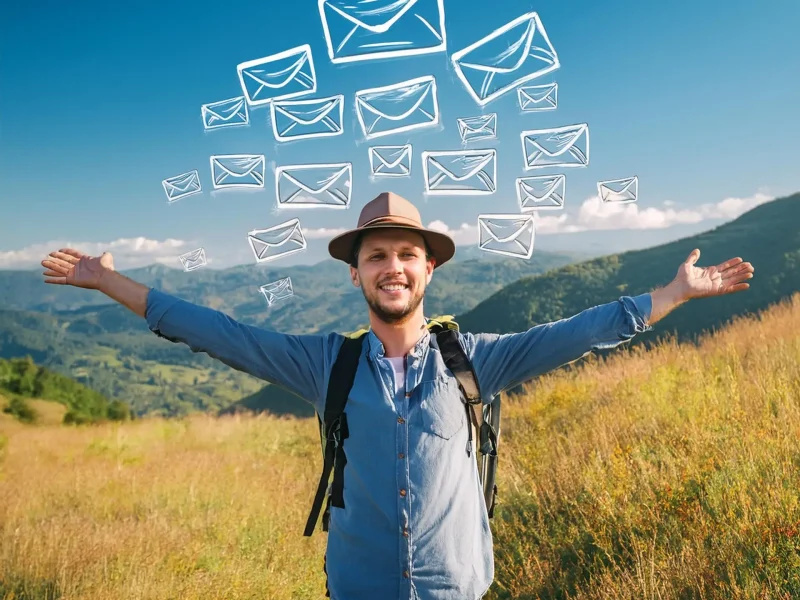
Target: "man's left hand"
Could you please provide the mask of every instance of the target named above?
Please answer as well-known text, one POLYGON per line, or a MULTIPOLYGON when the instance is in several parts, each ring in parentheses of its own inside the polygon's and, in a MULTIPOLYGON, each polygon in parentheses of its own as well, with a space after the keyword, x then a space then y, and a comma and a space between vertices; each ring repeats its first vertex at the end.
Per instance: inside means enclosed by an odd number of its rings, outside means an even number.
POLYGON ((749 284, 745 282, 753 277, 754 269, 751 263, 745 262, 739 257, 729 259, 715 266, 702 268, 695 265, 700 256, 700 249, 694 249, 679 269, 673 284, 678 288, 680 296, 683 301, 695 298, 710 297, 743 291, 749 288, 749 284))

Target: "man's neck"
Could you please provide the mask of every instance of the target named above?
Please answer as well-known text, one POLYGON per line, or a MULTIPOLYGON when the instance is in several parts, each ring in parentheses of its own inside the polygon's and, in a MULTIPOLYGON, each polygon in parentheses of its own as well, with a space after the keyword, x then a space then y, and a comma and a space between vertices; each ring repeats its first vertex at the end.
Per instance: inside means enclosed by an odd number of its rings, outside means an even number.
POLYGON ((424 334, 426 325, 421 303, 418 308, 401 323, 387 323, 379 319, 370 311, 369 317, 372 330, 384 346, 385 358, 404 357, 416 344, 424 334))

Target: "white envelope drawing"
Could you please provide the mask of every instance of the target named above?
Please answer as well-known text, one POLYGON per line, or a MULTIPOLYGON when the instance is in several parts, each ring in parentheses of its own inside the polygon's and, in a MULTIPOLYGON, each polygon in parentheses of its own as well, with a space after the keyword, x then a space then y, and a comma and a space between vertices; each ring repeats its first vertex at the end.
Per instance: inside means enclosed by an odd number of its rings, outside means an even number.
POLYGON ((556 70, 560 67, 559 59, 536 12, 531 12, 523 15, 505 25, 473 44, 453 54, 451 58, 456 74, 474 100, 480 105, 484 105, 506 93, 518 85, 556 70))
POLYGON ((294 101, 274 101, 270 103, 271 119, 274 136, 277 141, 284 141, 333 136, 343 134, 343 118, 344 96, 338 95, 324 98, 294 101))
POLYGON ((564 208, 566 181, 566 176, 562 174, 548 175, 516 178, 517 195, 520 208, 524 212, 534 210, 559 210, 564 208))
POLYGON ((236 67, 241 86, 248 103, 253 106, 263 105, 277 99, 286 99, 306 95, 316 92, 317 85, 315 69, 310 45, 306 44, 265 57, 241 63, 236 67))
POLYGON ((306 249, 307 244, 298 219, 292 219, 270 228, 253 230, 247 233, 248 240, 257 262, 260 263, 291 255, 306 249))
POLYGON ((336 164, 318 164, 281 166, 276 169, 276 191, 278 208, 306 208, 319 207, 345 209, 349 207, 352 194, 352 163, 338 163, 336 164))
POLYGON ((513 257, 528 259, 532 256, 535 233, 533 214, 483 214, 478 217, 479 241, 479 248, 487 252, 513 257))
POLYGON ((549 167, 586 167, 589 163, 589 129, 586 123, 547 129, 523 131, 521 137, 525 162, 525 170, 549 167))
POLYGON ((633 177, 602 181, 597 184, 599 196, 604 203, 624 204, 636 202, 638 198, 638 176, 633 177))
POLYGON ((552 83, 550 84, 520 87, 517 91, 520 109, 524 112, 536 112, 553 110, 557 109, 558 99, 558 83, 552 83))
POLYGON ((472 117, 458 118, 457 122, 460 136, 463 143, 468 143, 479 140, 494 139, 497 137, 497 113, 490 113, 490 114, 472 117))
POLYGON ((265 176, 265 155, 236 154, 238 155, 211 155, 210 160, 213 185, 215 189, 242 188, 263 188, 265 176))
POLYGON ((377 146, 369 148, 369 154, 371 174, 376 177, 405 177, 411 175, 413 149, 411 144, 399 146, 377 146))
POLYGON ((439 121, 439 107, 436 81, 433 76, 425 76, 386 86, 356 91, 356 114, 364 134, 367 139, 438 125, 439 121))
POLYGON ((273 282, 268 283, 259 287, 259 291, 263 294, 269 307, 276 303, 276 302, 293 296, 293 289, 290 276, 273 282))
POLYGON ((162 185, 165 191, 169 204, 183 198, 202 192, 199 174, 197 170, 193 170, 189 172, 162 180, 162 185))
POLYGON ((422 153, 425 193, 431 195, 484 195, 493 194, 496 190, 496 176, 497 166, 495 149, 483 150, 441 151, 426 151, 422 153))
POLYGON ((441 52, 446 51, 445 14, 442 0, 319 0, 319 9, 329 57, 333 64, 441 52))
POLYGON ((192 271, 201 267, 206 266, 207 262, 204 248, 201 247, 181 255, 179 257, 185 272, 192 271))
POLYGON ((217 102, 201 105, 201 113, 205 130, 209 130, 227 127, 236 127, 249 125, 249 112, 243 95, 237 97, 228 99, 217 102))

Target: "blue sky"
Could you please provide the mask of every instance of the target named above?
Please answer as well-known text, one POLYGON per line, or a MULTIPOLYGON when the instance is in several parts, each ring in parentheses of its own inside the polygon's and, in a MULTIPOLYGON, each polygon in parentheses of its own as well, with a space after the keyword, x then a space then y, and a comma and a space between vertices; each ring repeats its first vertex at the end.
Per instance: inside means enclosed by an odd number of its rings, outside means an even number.
POLYGON ((485 3, 472 0, 445 0, 447 52, 334 66, 328 58, 317 0, 234 5, 176 0, 166 3, 15 3, 0 23, 0 268, 30 268, 50 249, 66 242, 92 254, 110 248, 118 258, 118 268, 161 261, 179 268, 178 254, 203 245, 213 267, 255 262, 245 233, 298 217, 309 234, 309 250, 284 262, 314 262, 325 257, 326 231, 355 225, 360 207, 382 190, 393 190, 418 204, 425 222, 452 229, 460 243, 477 243, 477 214, 516 212, 515 177, 563 171, 568 179, 564 213, 549 212, 537 225, 537 234, 615 228, 625 231, 732 217, 761 201, 799 191, 800 61, 794 44, 800 5, 792 0, 773 0, 759 4, 730 0, 722 10, 708 2, 570 1, 485 3), (310 43, 318 82, 316 97, 345 94, 344 135, 279 144, 273 137, 267 107, 252 109, 250 127, 204 132, 199 106, 241 94, 236 64, 310 43), (475 103, 455 75, 449 56, 530 10, 537 11, 559 56, 561 68, 527 84, 558 82, 559 109, 546 113, 520 114, 513 91, 482 108, 475 103), (413 174, 410 179, 370 181, 368 148, 354 114, 355 91, 433 74, 438 84, 442 127, 379 138, 375 144, 414 144, 413 174), (211 193, 209 154, 263 153, 271 166, 348 161, 353 163, 353 196, 350 210, 275 210, 274 174, 268 170, 264 191, 211 193), (498 112, 498 141, 484 146, 498 149, 497 193, 489 196, 423 196, 421 150, 457 150, 461 147, 456 118, 498 112), (592 152, 588 168, 525 173, 519 131, 588 122, 592 152), (597 181, 634 175, 639 177, 639 202, 605 213, 593 201, 597 181), (205 192, 168 205, 160 180, 198 168, 205 192))

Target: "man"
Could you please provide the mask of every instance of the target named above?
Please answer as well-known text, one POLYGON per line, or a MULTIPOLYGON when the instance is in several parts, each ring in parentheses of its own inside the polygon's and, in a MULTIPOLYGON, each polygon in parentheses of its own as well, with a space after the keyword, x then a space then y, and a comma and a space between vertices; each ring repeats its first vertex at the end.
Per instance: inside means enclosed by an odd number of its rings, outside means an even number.
MULTIPOLYGON (((349 263, 352 284, 361 288, 367 303, 370 327, 347 406, 348 428, 343 508, 331 507, 326 558, 330 595, 333 600, 447 599, 470 600, 482 598, 493 580, 494 568, 491 532, 474 456, 466 454, 467 422, 456 380, 446 372, 440 353, 426 326, 422 300, 435 270, 455 255, 454 241, 445 234, 423 228, 417 207, 393 193, 382 193, 362 209, 357 228, 331 239, 328 250, 333 258, 349 263)), ((62 249, 43 261, 45 282, 97 289, 145 318, 150 329, 161 337, 188 345, 193 352, 204 352, 230 366, 284 387, 311 402, 322 415, 330 370, 344 337, 339 334, 287 335, 242 324, 220 312, 193 304, 140 284, 114 271, 111 254, 91 258, 73 249, 62 249)), ((747 290, 754 268, 737 257, 712 268, 695 267, 701 251, 695 249, 680 267, 674 280, 662 289, 587 309, 575 316, 508 335, 459 333, 460 340, 474 366, 484 402, 489 402, 503 390, 579 358, 596 348, 612 348, 647 330, 676 307, 689 299, 747 290)))

